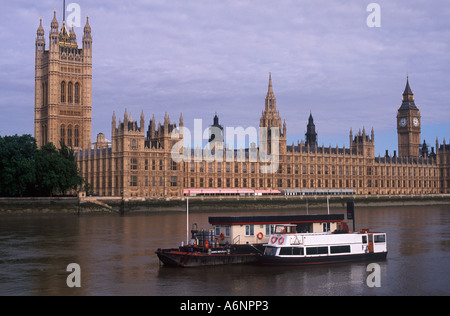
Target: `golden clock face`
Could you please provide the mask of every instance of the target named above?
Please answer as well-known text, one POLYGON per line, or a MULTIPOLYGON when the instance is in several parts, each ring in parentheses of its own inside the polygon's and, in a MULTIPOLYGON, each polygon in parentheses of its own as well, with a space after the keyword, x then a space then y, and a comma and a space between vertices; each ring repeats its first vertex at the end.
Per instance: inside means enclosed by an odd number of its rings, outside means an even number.
POLYGON ((414 118, 413 121, 414 126, 417 127, 419 126, 419 119, 418 118, 414 118))
POLYGON ((407 121, 406 118, 401 118, 399 123, 401 127, 405 127, 407 125, 407 121))

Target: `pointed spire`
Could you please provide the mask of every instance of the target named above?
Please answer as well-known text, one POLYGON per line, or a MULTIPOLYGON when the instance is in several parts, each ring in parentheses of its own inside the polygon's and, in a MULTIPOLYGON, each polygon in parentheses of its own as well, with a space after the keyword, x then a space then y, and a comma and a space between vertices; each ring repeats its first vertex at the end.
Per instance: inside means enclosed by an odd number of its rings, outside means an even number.
POLYGON ((37 33, 39 35, 43 35, 44 33, 44 29, 42 25, 42 16, 40 19, 40 24, 38 28, 37 33))
POLYGON ((51 33, 58 33, 59 24, 58 23, 56 16, 56 10, 54 10, 54 16, 51 23, 51 33))
POLYGON ((407 81, 405 89, 403 95, 413 95, 414 93, 412 91, 410 87, 409 80, 409 75, 407 75, 407 81))
POLYGON ((91 28, 89 22, 89 16, 87 16, 86 19, 86 23, 84 29, 84 35, 86 36, 90 36, 91 30, 91 28))
POLYGON ((272 80, 271 76, 271 72, 269 72, 269 80, 268 91, 273 93, 272 80))
POLYGON ((403 97, 402 104, 399 110, 418 110, 414 100, 414 94, 410 86, 409 81, 409 75, 407 75, 407 80, 405 89, 403 93, 403 97))
POLYGON ((72 27, 70 33, 70 39, 71 43, 74 43, 75 45, 76 41, 76 34, 74 30, 74 26, 72 23, 72 27))
POLYGON ((179 125, 180 127, 184 126, 184 122, 182 113, 180 114, 179 125))
POLYGON ((269 73, 269 79, 268 90, 265 102, 265 110, 268 111, 276 111, 276 99, 273 90, 271 73, 269 73))
POLYGON ((308 121, 309 124, 312 125, 314 124, 314 121, 311 110, 310 113, 310 115, 308 121))
POLYGON ((275 97, 274 95, 272 82, 271 71, 269 74, 269 82, 268 86, 267 99, 271 98, 274 99, 275 97))
POLYGON ((65 40, 63 41, 68 41, 70 38, 70 36, 66 26, 66 22, 64 21, 63 20, 63 24, 62 26, 59 34, 60 38, 60 41, 65 40))
POLYGON ((126 107, 125 109, 124 118, 124 122, 128 122, 128 115, 126 107))

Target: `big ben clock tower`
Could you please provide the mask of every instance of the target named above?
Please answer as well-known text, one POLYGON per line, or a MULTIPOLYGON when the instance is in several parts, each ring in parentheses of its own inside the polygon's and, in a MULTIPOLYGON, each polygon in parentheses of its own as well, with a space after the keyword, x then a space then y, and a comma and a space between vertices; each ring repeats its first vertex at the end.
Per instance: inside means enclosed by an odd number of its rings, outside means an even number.
POLYGON ((421 130, 421 119, 420 112, 414 101, 414 95, 409 84, 409 78, 407 78, 406 88, 403 94, 403 99, 401 107, 398 109, 397 120, 398 146, 399 157, 403 157, 414 158, 419 157, 420 140, 421 130))

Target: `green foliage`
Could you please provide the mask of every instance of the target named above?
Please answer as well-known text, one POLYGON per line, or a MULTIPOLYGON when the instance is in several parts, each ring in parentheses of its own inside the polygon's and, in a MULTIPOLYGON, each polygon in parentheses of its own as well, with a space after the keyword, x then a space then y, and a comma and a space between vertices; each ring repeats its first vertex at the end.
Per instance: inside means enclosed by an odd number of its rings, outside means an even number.
POLYGON ((73 150, 62 144, 59 150, 51 143, 45 145, 37 150, 36 141, 29 135, 19 136, 10 136, 0 137, 0 196, 14 197, 29 196, 52 196, 56 194, 61 194, 65 195, 69 190, 75 190, 83 184, 83 180, 79 175, 75 159, 73 150))
POLYGON ((51 196, 58 193, 65 195, 68 190, 75 189, 83 183, 83 179, 79 176, 73 153, 73 151, 63 144, 59 152, 52 143, 48 143, 36 152, 35 158, 36 174, 36 179, 37 189, 40 195, 51 196))
POLYGON ((20 136, 16 135, 14 136, 10 136, 0 137, 0 196, 23 196, 32 190, 35 180, 34 155, 37 147, 35 139, 30 135, 26 135, 20 136))

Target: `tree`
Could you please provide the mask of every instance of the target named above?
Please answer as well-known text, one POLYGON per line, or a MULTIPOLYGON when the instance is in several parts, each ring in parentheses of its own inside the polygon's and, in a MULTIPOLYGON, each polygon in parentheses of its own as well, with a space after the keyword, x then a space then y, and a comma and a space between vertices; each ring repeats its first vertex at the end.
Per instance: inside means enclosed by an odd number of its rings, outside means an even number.
POLYGON ((36 180, 37 188, 40 195, 51 196, 58 193, 65 195, 68 190, 75 189, 83 183, 83 179, 79 175, 73 152, 73 151, 63 144, 61 144, 61 149, 58 151, 52 143, 48 143, 40 148, 35 154, 36 180))
POLYGON ((35 180, 34 155, 37 147, 35 139, 30 135, 26 135, 20 136, 17 135, 13 136, 0 137, 0 196, 16 197, 20 197, 32 192, 35 180))

